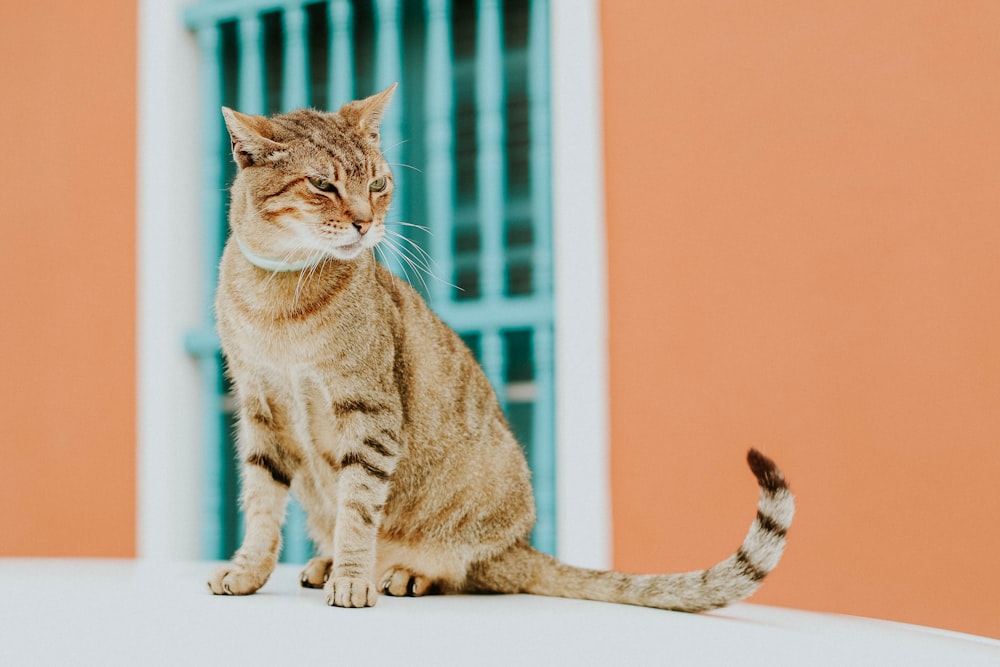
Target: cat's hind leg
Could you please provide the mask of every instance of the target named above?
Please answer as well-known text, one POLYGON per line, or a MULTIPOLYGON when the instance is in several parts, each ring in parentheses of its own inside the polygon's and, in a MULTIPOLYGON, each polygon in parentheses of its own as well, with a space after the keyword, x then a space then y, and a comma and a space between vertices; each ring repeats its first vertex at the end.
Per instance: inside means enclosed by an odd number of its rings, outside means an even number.
POLYGON ((301 586, 309 588, 322 588, 329 578, 333 562, 332 558, 322 557, 315 557, 309 560, 302 572, 300 578, 301 586))
POLYGON ((435 546, 427 543, 407 544, 383 538, 378 541, 378 557, 375 572, 381 574, 377 580, 377 590, 382 594, 399 597, 404 596, 416 597, 431 594, 443 594, 460 590, 460 584, 465 580, 470 560, 475 550, 456 545, 435 546))
POLYGON ((406 596, 415 597, 436 592, 436 588, 432 579, 413 573, 407 569, 400 567, 393 567, 386 571, 379 580, 378 589, 381 593, 393 596, 406 596))

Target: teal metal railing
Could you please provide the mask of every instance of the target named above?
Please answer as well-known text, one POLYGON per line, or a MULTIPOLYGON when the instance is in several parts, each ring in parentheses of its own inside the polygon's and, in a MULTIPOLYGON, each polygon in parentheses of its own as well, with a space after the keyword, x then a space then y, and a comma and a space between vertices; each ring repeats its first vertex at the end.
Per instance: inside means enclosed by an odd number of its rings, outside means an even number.
MULTIPOLYGON (((383 257, 390 267, 420 289, 440 316, 460 333, 479 358, 527 455, 533 473, 538 519, 532 538, 538 549, 555 552, 555 507, 552 277, 548 75, 548 8, 546 0, 328 0, 204 0, 185 11, 185 23, 197 36, 201 56, 202 216, 205 227, 205 281, 203 327, 186 335, 186 348, 199 362, 206 391, 204 484, 205 512, 200 535, 204 558, 227 558, 240 543, 242 526, 237 505, 238 484, 232 444, 233 408, 223 370, 212 310, 217 263, 227 234, 225 190, 234 173, 219 107, 226 104, 247 113, 268 114, 306 106, 335 109, 346 101, 401 83, 381 127, 384 153, 393 166, 396 188, 390 221, 414 224, 391 227, 407 238, 398 242, 401 252, 417 263, 426 251, 435 277, 420 275, 401 258, 383 257)), ((284 561, 302 562, 312 554, 301 508, 292 503, 285 532, 284 561)))

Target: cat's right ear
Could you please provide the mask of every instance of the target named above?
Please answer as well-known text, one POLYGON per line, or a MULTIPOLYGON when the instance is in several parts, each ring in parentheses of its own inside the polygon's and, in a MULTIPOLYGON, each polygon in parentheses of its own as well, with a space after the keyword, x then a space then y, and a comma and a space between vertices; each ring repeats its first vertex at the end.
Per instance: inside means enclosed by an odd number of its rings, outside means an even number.
POLYGON ((278 160, 285 155, 286 146, 272 140, 272 132, 269 121, 265 117, 240 113, 227 107, 222 107, 222 111, 231 140, 232 151, 234 159, 240 169, 270 161, 278 160))

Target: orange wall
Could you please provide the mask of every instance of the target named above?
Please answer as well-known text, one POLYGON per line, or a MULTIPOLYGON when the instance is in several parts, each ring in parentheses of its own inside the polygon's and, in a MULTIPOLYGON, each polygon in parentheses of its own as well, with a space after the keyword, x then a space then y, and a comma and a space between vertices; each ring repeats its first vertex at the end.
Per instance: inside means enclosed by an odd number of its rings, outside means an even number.
POLYGON ((95 2, 3 2, 0 6, 0 126, 3 130, 0 170, 0 517, 0 555, 133 555, 135 547, 135 306, 135 4, 103 0, 95 2))
MULTIPOLYGON (((1000 198, 995 180, 1000 172, 1000 41, 1000 6, 990 3, 894 1, 756 3, 604 1, 615 548, 618 568, 649 571, 699 568, 730 553, 752 519, 755 491, 740 458, 748 445, 760 446, 785 467, 801 504, 786 558, 754 601, 883 617, 1000 636, 1000 576, 997 572, 1000 459, 1000 198)), ((135 6, 118 2, 67 3, 50 1, 0 4, 0 126, 5 128, 0 166, 0 369, 0 555, 133 555, 134 545, 135 6)))
POLYGON ((753 601, 887 618, 1000 637, 1000 196, 1000 3, 866 0, 734 3, 730 2, 605 0, 603 10, 610 307, 610 351, 615 566, 646 571, 702 568, 730 554, 753 518, 756 491, 741 458, 748 445, 762 448, 784 467, 800 504, 785 559, 753 601))

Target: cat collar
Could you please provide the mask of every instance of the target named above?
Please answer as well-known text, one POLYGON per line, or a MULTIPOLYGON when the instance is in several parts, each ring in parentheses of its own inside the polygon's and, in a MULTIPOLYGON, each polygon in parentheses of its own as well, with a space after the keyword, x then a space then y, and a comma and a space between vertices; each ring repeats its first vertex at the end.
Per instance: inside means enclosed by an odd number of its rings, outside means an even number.
POLYGON ((274 272, 298 272, 315 266, 318 262, 314 260, 303 260, 296 262, 291 262, 276 258, 263 256, 255 253, 246 246, 239 237, 235 237, 236 242, 243 256, 252 264, 267 271, 274 272))

